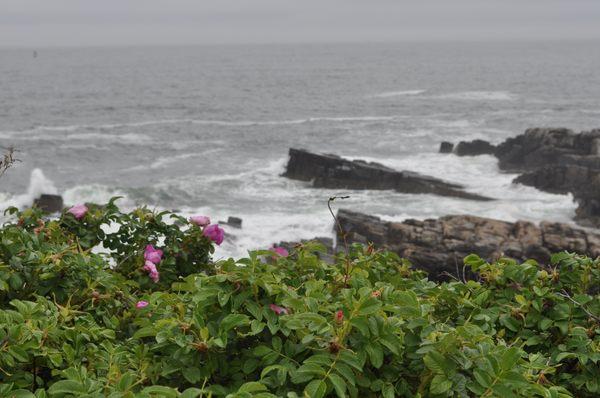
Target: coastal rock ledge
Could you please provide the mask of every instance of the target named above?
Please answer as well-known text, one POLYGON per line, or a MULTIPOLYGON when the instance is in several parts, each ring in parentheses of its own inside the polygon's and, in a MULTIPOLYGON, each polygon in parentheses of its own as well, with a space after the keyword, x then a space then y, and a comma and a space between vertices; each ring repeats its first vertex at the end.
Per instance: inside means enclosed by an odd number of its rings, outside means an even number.
POLYGON ((312 182, 312 186, 316 188, 349 189, 362 190, 366 189, 375 190, 394 190, 402 193, 425 194, 431 194, 475 200, 491 200, 491 198, 464 191, 462 186, 454 184, 429 176, 409 171, 397 171, 380 164, 358 160, 348 160, 332 154, 316 154, 304 150, 291 148, 289 152, 290 158, 286 170, 283 176, 292 179, 312 182))
POLYGON ((542 263, 547 263, 551 254, 564 250, 595 256, 600 255, 600 235, 562 223, 543 222, 538 225, 525 221, 518 221, 514 223, 468 215, 450 215, 436 219, 418 220, 410 219, 403 222, 387 222, 376 217, 341 209, 337 216, 348 241, 361 243, 372 242, 378 246, 386 248, 411 261, 415 267, 427 271, 432 279, 444 279, 444 273, 456 274, 457 266, 462 267, 462 259, 472 252, 490 261, 505 256, 519 260, 534 259, 542 263))

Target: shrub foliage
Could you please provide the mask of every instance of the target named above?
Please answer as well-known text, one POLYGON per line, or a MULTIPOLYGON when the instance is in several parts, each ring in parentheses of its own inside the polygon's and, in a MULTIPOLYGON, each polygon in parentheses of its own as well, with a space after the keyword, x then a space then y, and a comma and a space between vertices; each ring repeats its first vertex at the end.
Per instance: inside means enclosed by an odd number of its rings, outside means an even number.
POLYGON ((520 264, 506 258, 490 264, 473 255, 464 259, 478 280, 435 283, 394 254, 356 245, 329 265, 318 258, 319 244, 301 245, 286 258, 269 251, 250 252, 247 258, 212 262, 213 243, 195 226, 171 212, 156 213, 144 208, 122 214, 112 200, 107 206, 92 206, 81 220, 66 212, 57 220, 44 220, 36 209, 13 213, 14 221, 5 224, 0 231, 0 396, 17 397, 381 397, 596 397, 600 395, 600 262, 580 255, 559 252, 546 267, 531 261, 520 264), (142 268, 147 243, 164 250, 158 283, 153 282, 142 268))

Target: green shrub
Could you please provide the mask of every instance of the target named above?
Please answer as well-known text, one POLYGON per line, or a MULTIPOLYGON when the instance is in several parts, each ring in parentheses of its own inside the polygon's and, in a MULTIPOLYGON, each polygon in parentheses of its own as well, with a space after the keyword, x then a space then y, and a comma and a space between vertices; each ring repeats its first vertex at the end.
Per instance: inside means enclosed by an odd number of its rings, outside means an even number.
POLYGON ((474 255, 464 259, 479 281, 435 283, 392 253, 352 245, 350 254, 339 254, 334 264, 323 263, 315 253, 323 248, 313 243, 300 246, 286 258, 269 251, 250 252, 247 258, 211 263, 213 243, 196 227, 174 214, 141 209, 122 214, 112 201, 106 206, 91 206, 83 219, 66 213, 56 220, 43 220, 38 210, 11 211, 16 219, 0 228, 0 396, 17 397, 344 397, 514 397, 596 397, 600 395, 600 261, 574 254, 558 253, 547 268, 530 261, 520 264, 504 258, 491 265, 474 255), (143 269, 146 244, 163 249, 159 282, 154 283, 143 269), (148 306, 135 305, 142 299, 148 306))

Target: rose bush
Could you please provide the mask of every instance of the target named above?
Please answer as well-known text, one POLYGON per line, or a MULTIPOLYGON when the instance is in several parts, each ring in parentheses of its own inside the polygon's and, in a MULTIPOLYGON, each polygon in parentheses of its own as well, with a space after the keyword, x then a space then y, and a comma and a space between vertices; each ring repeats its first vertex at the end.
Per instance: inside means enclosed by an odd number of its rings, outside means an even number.
POLYGON ((362 397, 597 397, 600 393, 600 261, 574 254, 558 253, 548 265, 500 259, 492 265, 473 255, 465 259, 477 280, 434 283, 394 254, 353 245, 348 253, 340 253, 333 264, 322 262, 316 253, 323 248, 314 242, 300 246, 285 255, 269 250, 250 252, 247 258, 211 262, 217 230, 204 234, 207 227, 168 212, 155 213, 143 207, 127 214, 119 211, 113 200, 105 206, 89 205, 80 219, 67 212, 57 220, 45 220, 38 210, 9 211, 16 219, 0 228, 0 396, 17 397, 362 397), (152 264, 161 278, 155 283, 152 279, 146 263, 152 264))

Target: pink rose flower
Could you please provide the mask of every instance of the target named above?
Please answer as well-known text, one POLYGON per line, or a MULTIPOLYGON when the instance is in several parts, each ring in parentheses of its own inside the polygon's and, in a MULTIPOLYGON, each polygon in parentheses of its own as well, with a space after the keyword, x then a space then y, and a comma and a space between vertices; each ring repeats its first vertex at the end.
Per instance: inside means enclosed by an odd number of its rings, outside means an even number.
POLYGON ((191 217, 190 217, 189 221, 194 224, 201 227, 204 227, 210 224, 210 219, 208 216, 196 215, 191 217))
POLYGON ((342 323, 344 319, 344 314, 342 310, 338 310, 335 314, 335 321, 338 323, 342 323))
POLYGON ((161 261, 163 253, 163 251, 159 249, 154 248, 152 245, 147 245, 145 249, 144 255, 144 259, 147 261, 151 261, 152 263, 157 264, 161 261))
POLYGON ((147 271, 150 278, 156 283, 159 281, 159 273, 157 269, 155 264, 151 261, 147 260, 144 265, 143 270, 147 271))
POLYGON ((289 255, 289 251, 282 247, 272 247, 270 250, 274 252, 278 255, 282 257, 288 257, 289 255))
POLYGON ((223 242, 224 236, 224 229, 220 228, 218 224, 213 224, 206 226, 203 231, 203 235, 207 237, 218 245, 219 245, 223 242))
POLYGON ((141 309, 146 307, 150 304, 146 301, 141 300, 136 303, 136 307, 137 309, 141 309))
POLYGON ((282 314, 286 315, 289 314, 289 310, 285 308, 278 306, 274 304, 270 304, 270 309, 278 315, 282 315, 282 314))
POLYGON ((67 210, 68 213, 72 214, 75 218, 79 220, 79 219, 83 218, 88 211, 88 207, 83 204, 79 204, 74 206, 67 210))

